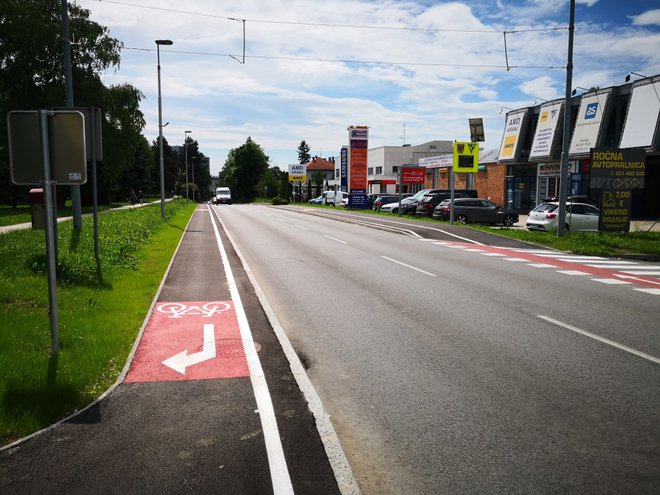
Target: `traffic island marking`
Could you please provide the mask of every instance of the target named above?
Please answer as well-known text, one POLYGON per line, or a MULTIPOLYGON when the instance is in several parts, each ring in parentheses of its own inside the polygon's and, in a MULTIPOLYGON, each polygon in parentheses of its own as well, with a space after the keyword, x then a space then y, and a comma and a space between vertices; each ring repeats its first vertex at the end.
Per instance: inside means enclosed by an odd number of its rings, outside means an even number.
POLYGON ((249 371, 234 307, 231 301, 214 301, 212 302, 160 302, 156 304, 147 324, 126 378, 124 382, 154 382, 249 377, 249 371))

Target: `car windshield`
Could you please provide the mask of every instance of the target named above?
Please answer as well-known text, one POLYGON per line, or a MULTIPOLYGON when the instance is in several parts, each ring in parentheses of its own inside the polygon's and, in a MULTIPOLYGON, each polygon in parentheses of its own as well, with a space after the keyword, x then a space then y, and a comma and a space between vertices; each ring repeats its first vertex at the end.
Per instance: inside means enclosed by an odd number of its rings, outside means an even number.
POLYGON ((543 203, 535 208, 533 211, 538 212, 551 212, 558 208, 558 205, 549 203, 543 203))

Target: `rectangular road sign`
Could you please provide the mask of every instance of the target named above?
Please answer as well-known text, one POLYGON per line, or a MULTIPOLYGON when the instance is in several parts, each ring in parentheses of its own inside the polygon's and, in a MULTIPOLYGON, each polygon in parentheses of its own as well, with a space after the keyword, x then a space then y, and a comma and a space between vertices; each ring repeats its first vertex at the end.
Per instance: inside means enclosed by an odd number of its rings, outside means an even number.
POLYGON ((453 165, 453 169, 455 173, 478 173, 479 144, 470 142, 454 142, 453 165))
MULTIPOLYGON (((58 185, 84 185, 87 179, 86 164, 85 127, 83 114, 77 111, 54 111, 49 113, 48 124, 48 137, 50 149, 51 180, 58 185)), ((38 111, 10 111, 7 116, 9 140, 10 174, 12 182, 17 185, 41 185, 43 180, 42 150, 38 111)))
POLYGON ((289 171, 288 173, 290 182, 303 182, 307 180, 306 173, 306 168, 304 164, 290 164, 288 167, 289 171))

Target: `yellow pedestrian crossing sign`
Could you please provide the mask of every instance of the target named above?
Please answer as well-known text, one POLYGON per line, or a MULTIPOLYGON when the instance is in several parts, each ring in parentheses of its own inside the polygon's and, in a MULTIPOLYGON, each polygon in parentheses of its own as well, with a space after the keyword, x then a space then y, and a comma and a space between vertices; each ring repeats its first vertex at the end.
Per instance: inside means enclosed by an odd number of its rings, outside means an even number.
POLYGON ((477 173, 478 169, 479 143, 469 142, 454 142, 453 163, 453 169, 454 173, 477 173))

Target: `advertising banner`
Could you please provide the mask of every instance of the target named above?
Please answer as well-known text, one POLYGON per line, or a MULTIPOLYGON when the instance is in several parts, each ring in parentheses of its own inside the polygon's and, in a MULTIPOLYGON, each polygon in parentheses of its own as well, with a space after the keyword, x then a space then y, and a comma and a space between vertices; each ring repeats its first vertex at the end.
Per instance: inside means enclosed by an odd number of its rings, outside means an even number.
POLYGON ((343 145, 341 149, 340 160, 340 189, 345 192, 348 192, 348 147, 343 145))
POLYGON ((597 148, 600 142, 602 131, 602 124, 605 120, 605 116, 608 108, 608 103, 610 94, 610 90, 606 90, 593 93, 589 93, 582 96, 578 113, 569 149, 569 157, 572 158, 589 156, 591 148, 597 148))
POLYGON ((401 182, 404 184, 423 184, 425 180, 425 168, 416 166, 402 166, 401 171, 401 182))
POLYGON ((368 143, 368 126, 348 126, 349 136, 349 194, 349 206, 362 209, 366 207, 367 177, 368 143))
POLYGON ((506 123, 500 150, 498 161, 515 161, 517 158, 521 135, 526 124, 526 120, 528 109, 512 111, 507 114, 506 123))
POLYGON ((419 165, 428 168, 447 168, 453 166, 453 154, 449 154, 451 155, 446 155, 430 157, 420 158, 419 161, 419 165))
POLYGON ((555 145, 559 128, 558 123, 561 122, 562 116, 563 102, 550 102, 541 106, 536 130, 529 157, 530 161, 539 160, 543 160, 551 158, 555 152, 555 145))
POLYGON ((660 131, 660 77, 639 81, 633 85, 631 95, 619 148, 641 147, 649 150, 658 149, 658 135, 660 131))

